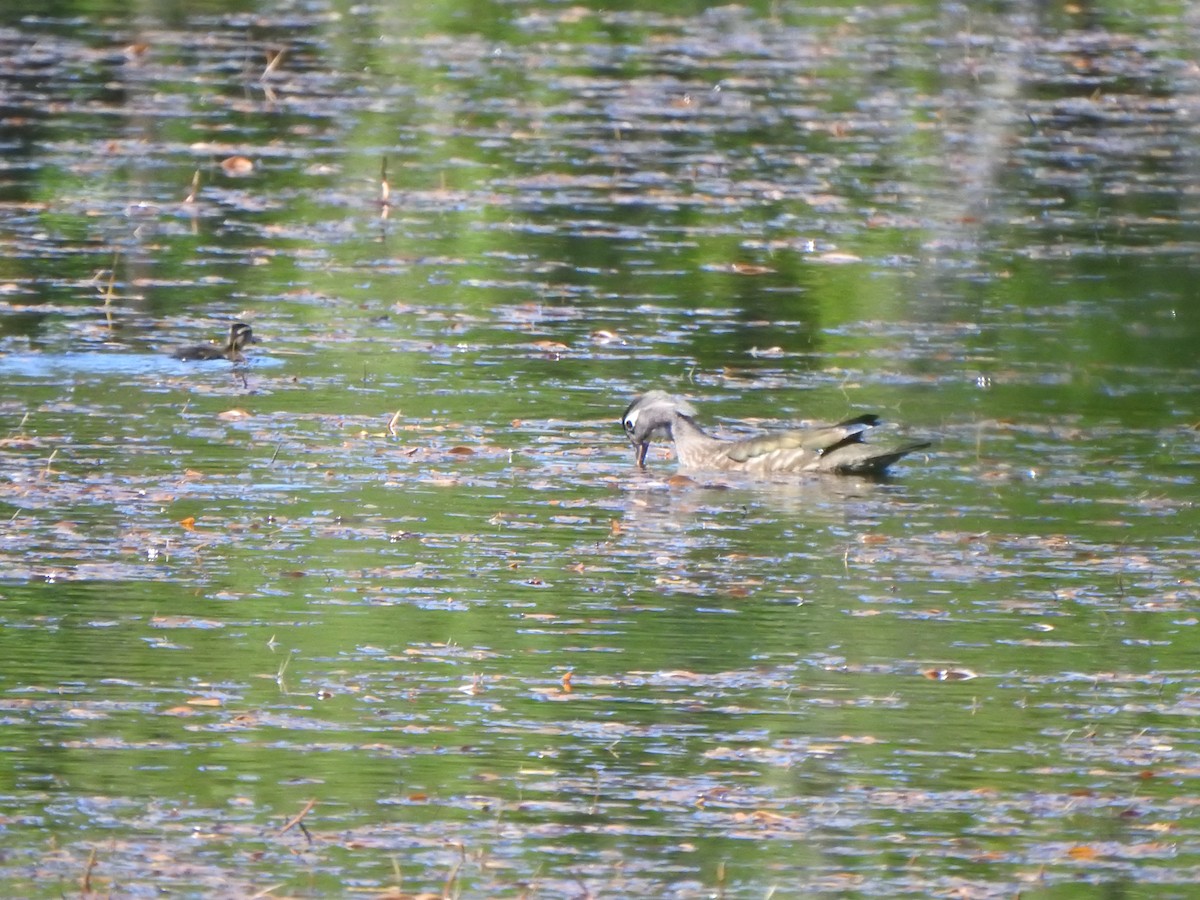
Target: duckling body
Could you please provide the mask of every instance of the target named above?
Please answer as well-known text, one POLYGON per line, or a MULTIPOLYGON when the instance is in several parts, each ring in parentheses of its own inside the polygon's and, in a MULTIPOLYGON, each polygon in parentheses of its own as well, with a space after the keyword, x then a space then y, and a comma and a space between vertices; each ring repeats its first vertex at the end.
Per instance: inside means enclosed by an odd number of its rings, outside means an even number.
POLYGON ((178 349, 171 354, 173 358, 183 361, 205 361, 225 359, 234 362, 242 362, 246 360, 241 350, 248 344, 258 342, 248 324, 241 322, 235 322, 230 325, 229 331, 224 345, 206 344, 193 345, 178 349))
POLYGON ((864 437, 880 421, 878 416, 870 414, 855 417, 831 426, 782 432, 739 440, 725 440, 708 435, 695 421, 697 412, 689 402, 660 390, 655 390, 635 399, 622 416, 622 426, 635 448, 637 465, 644 468, 651 437, 665 437, 674 443, 680 468, 685 470, 738 472, 755 476, 765 476, 814 472, 847 475, 879 476, 903 456, 929 446, 929 442, 915 441, 893 446, 865 444, 864 437))

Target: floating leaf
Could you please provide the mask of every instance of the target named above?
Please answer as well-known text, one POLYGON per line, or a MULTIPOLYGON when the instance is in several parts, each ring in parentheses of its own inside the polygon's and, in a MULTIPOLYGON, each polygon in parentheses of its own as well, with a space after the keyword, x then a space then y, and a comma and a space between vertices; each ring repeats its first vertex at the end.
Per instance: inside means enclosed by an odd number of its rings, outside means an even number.
POLYGON ((927 679, 939 681, 953 681, 970 680, 978 677, 977 673, 965 668, 932 668, 923 671, 921 674, 927 679))
POLYGON ((228 175, 237 177, 247 175, 252 173, 254 169, 254 164, 248 157, 238 155, 226 158, 220 162, 221 169, 228 175))
POLYGON ((815 255, 808 258, 812 261, 835 265, 844 264, 857 263, 862 261, 861 257, 850 253, 838 252, 831 251, 815 255))
POLYGON ((759 275, 772 273, 777 271, 771 267, 760 265, 735 262, 729 266, 731 272, 742 275, 759 275))

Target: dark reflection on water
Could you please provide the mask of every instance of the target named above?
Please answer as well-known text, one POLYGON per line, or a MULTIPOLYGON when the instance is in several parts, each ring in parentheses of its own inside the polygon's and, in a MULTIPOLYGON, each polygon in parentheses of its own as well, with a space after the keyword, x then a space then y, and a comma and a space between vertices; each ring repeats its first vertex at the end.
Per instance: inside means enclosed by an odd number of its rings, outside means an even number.
POLYGON ((772 892, 901 895, 1125 892, 1131 884, 1191 885, 1195 829, 1179 799, 1197 765, 1194 717, 1198 434, 1194 118, 1196 21, 1183 5, 955 10, 929 6, 557 7, 238 6, 213 0, 183 9, 82 2, 0 15, 0 651, 2 892, 16 896, 158 890, 201 896, 287 892, 761 897, 772 892), (713 429, 732 435, 879 412, 897 432, 935 440, 882 485, 834 478, 762 484, 715 476, 680 482, 665 450, 639 472, 616 421, 632 395, 657 386, 687 394, 713 429), (246 366, 176 364, 171 347, 216 336, 239 318, 263 338, 246 366), (282 826, 315 799, 302 828, 282 826))

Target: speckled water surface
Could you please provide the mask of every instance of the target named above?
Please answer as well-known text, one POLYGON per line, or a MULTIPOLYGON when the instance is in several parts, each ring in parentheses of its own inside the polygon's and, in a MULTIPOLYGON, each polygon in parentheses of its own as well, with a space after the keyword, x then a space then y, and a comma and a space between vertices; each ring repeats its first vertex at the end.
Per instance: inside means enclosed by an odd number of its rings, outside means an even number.
POLYGON ((1187 4, 962 6, 759 3, 741 6, 394 3, 79 0, 0 14, 0 894, 15 896, 712 897, 1187 897, 1200 874, 1197 511, 1200 441, 1197 201, 1200 20, 1187 4), (680 478, 665 443, 639 472, 617 420, 635 394, 654 387, 685 394, 714 433, 734 436, 879 412, 886 434, 934 441, 882 483, 814 476, 763 482, 698 472, 680 478), (248 363, 178 363, 172 348, 221 337, 234 319, 254 325, 248 363))

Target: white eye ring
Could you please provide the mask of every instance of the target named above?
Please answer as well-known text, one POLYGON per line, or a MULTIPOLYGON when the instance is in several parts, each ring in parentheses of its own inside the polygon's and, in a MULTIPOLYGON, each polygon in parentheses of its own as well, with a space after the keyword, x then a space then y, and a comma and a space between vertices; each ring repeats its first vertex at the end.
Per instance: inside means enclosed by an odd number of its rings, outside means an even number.
POLYGON ((630 432, 635 429, 638 416, 638 412, 634 411, 625 418, 623 422, 623 426, 626 431, 630 432))

